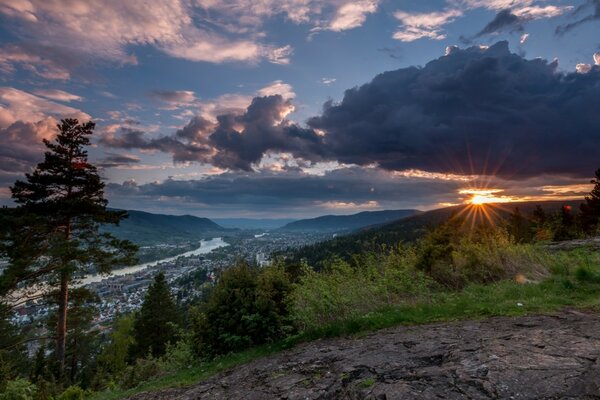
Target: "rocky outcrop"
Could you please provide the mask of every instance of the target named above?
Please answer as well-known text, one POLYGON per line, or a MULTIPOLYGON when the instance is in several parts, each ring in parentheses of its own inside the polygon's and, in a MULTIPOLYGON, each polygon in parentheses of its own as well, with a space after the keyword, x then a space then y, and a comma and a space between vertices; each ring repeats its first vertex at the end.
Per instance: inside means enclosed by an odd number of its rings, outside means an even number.
POLYGON ((323 340, 305 344, 271 357, 260 359, 216 376, 189 388, 137 394, 135 400, 166 399, 190 400, 201 399, 408 399, 600 399, 600 315, 569 311, 553 315, 490 318, 485 320, 454 323, 442 323, 410 327, 403 326, 376 332, 363 337, 323 340))

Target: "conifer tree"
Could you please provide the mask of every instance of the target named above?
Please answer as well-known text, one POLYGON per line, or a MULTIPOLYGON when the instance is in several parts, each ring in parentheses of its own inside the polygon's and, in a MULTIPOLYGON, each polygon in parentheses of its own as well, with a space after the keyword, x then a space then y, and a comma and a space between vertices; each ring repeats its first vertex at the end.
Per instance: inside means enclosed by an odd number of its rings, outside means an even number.
POLYGON ((590 234, 595 232, 598 226, 600 219, 600 168, 595 173, 595 178, 590 181, 595 186, 590 193, 585 199, 585 203, 581 204, 580 209, 580 220, 582 228, 586 233, 590 234))
POLYGON ((59 131, 55 141, 43 140, 47 149, 43 160, 32 173, 27 173, 25 181, 17 181, 11 189, 17 208, 11 211, 9 220, 1 233, 0 254, 9 260, 9 265, 0 278, 0 296, 30 287, 32 293, 43 293, 58 292, 56 297, 58 310, 55 343, 59 379, 63 379, 69 299, 69 291, 72 285, 90 272, 108 273, 115 266, 132 265, 135 261, 136 248, 131 242, 118 240, 109 234, 100 231, 101 224, 116 224, 127 216, 125 212, 107 210, 107 201, 104 197, 104 185, 95 166, 89 163, 85 147, 91 143, 89 138, 95 126, 94 122, 80 123, 75 119, 64 119, 58 126, 59 131))
POLYGON ((177 337, 178 330, 177 325, 179 321, 178 311, 176 305, 170 292, 168 284, 162 271, 155 278, 154 282, 150 286, 146 295, 140 311, 136 314, 134 322, 134 336, 135 344, 132 346, 130 354, 132 358, 144 357, 150 353, 154 356, 160 356, 164 354, 166 350, 167 343, 174 343, 177 337))

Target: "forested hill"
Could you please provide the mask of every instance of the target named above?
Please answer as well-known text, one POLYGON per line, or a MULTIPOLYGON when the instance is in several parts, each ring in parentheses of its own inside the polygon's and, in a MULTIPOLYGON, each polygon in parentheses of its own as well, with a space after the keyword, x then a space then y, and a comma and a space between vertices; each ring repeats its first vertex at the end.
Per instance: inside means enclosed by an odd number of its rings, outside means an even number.
MULTIPOLYGON (((390 246, 402 242, 412 242, 423 236, 428 230, 447 220, 453 215, 457 214, 467 216, 470 211, 477 214, 478 206, 466 205, 452 206, 419 213, 384 225, 368 227, 348 235, 340 236, 330 240, 301 248, 291 253, 291 260, 296 261, 304 259, 311 265, 318 268, 324 261, 333 257, 347 258, 351 255, 379 249, 383 245, 390 246)), ((535 207, 539 204, 547 213, 558 212, 565 203, 571 205, 574 209, 578 208, 581 201, 547 201, 545 202, 518 202, 507 204, 489 204, 484 206, 489 217, 497 223, 501 223, 518 207, 521 213, 525 216, 532 213, 535 207)), ((478 218, 489 218, 480 213, 478 218)))
POLYGON ((127 210, 128 218, 122 221, 118 227, 108 225, 105 229, 121 239, 127 239, 139 244, 152 243, 160 241, 171 242, 193 238, 210 238, 232 231, 217 224, 210 219, 188 215, 177 216, 173 215, 155 214, 146 212, 131 210, 127 210))
POLYGON ((377 225, 394 221, 413 215, 420 213, 422 211, 411 209, 400 210, 368 211, 350 215, 328 215, 315 218, 299 220, 287 224, 281 228, 282 230, 293 231, 315 231, 336 232, 357 230, 368 226, 377 225))

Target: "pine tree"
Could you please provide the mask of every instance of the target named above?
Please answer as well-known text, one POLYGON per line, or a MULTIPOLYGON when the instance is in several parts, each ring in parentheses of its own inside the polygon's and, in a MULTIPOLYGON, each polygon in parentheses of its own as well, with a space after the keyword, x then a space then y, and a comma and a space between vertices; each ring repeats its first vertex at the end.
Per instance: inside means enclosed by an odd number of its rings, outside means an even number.
POLYGON ((69 290, 72 284, 91 272, 108 273, 115 266, 130 265, 135 262, 136 247, 131 242, 118 240, 107 233, 100 233, 101 224, 116 224, 127 216, 125 212, 107 210, 107 202, 103 194, 104 184, 98 174, 96 167, 88 163, 85 147, 89 145, 95 124, 90 122, 80 124, 76 119, 64 119, 58 126, 59 132, 54 142, 43 140, 47 148, 44 159, 32 173, 26 174, 26 181, 17 181, 11 189, 13 198, 18 207, 10 213, 11 217, 1 233, 0 254, 9 259, 9 265, 0 278, 0 295, 28 287, 36 294, 42 288, 45 293, 57 291, 56 357, 59 369, 59 378, 63 379, 69 298, 69 290))
POLYGON ((154 282, 149 288, 141 308, 136 315, 134 322, 134 336, 135 344, 132 346, 130 354, 132 358, 144 357, 150 353, 154 356, 160 356, 164 354, 166 350, 167 343, 174 343, 177 337, 178 329, 177 325, 179 321, 178 310, 169 289, 168 284, 162 271, 155 278, 154 282))
POLYGON ((579 217, 582 228, 586 233, 591 234, 595 232, 600 220, 600 168, 595 173, 595 178, 590 181, 595 186, 590 193, 585 199, 585 203, 581 204, 579 217))

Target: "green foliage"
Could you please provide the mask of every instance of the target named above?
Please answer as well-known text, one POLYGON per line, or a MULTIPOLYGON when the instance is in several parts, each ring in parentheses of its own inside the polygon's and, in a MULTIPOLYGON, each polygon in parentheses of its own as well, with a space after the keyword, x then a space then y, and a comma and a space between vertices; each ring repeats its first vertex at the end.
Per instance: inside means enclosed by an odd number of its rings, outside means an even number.
POLYGON ((23 379, 15 379, 17 380, 8 381, 4 390, 0 394, 0 400, 34 400, 37 394, 37 390, 36 386, 27 380, 23 379))
POLYGON ((427 234, 418 245, 416 267, 424 271, 437 282, 445 287, 453 289, 459 289, 470 283, 490 283, 505 279, 512 279, 518 274, 524 274, 537 278, 547 275, 547 269, 541 253, 534 251, 532 246, 515 244, 504 229, 483 225, 476 227, 472 230, 465 231, 465 225, 459 219, 451 220, 427 234))
POLYGON ((288 316, 286 299, 291 287, 288 276, 281 266, 271 266, 260 270, 240 260, 236 265, 223 272, 218 283, 212 292, 202 312, 197 312, 193 319, 194 342, 196 350, 201 356, 212 356, 240 350, 281 338, 289 331, 288 316))
MULTIPOLYGON (((532 222, 533 218, 529 220, 521 214, 519 207, 515 207, 513 211, 509 216, 507 222, 507 231, 511 238, 513 242, 518 243, 530 243, 533 239, 532 222)), ((543 213, 543 208, 542 210, 540 206, 539 210, 543 213)), ((538 211, 536 207, 534 212, 538 211)))
POLYGON ((175 343, 177 338, 179 318, 179 313, 172 296, 167 282, 163 273, 159 273, 155 278, 154 283, 149 287, 140 311, 135 316, 133 330, 135 343, 130 348, 130 354, 134 359, 151 354, 155 356, 161 356, 165 353, 168 343, 175 343))
POLYGON ((84 390, 77 385, 68 387, 65 391, 55 398, 55 400, 84 400, 90 396, 91 392, 84 390))
POLYGON ((61 380, 65 377, 64 372, 66 353, 69 290, 73 282, 90 272, 91 268, 104 273, 116 266, 133 264, 136 248, 131 242, 119 240, 107 233, 102 233, 98 230, 102 224, 117 224, 126 216, 124 212, 109 211, 104 196, 104 185, 96 167, 88 162, 87 150, 95 125, 92 121, 80 124, 76 119, 63 119, 57 127, 59 131, 55 141, 43 140, 47 150, 42 161, 32 173, 27 173, 25 182, 19 180, 11 187, 12 197, 18 207, 4 217, 6 225, 0 231, 0 257, 8 259, 9 264, 0 277, 0 295, 4 295, 18 288, 41 284, 58 291, 60 295, 50 298, 58 307, 55 331, 56 359, 58 363, 58 374, 61 380))
POLYGON ((135 342, 133 335, 134 315, 125 315, 117 319, 113 325, 113 329, 110 335, 108 344, 105 345, 97 358, 98 370, 96 373, 94 386, 98 387, 103 387, 109 384, 114 377, 118 376, 126 369, 127 365, 129 349, 135 342))
POLYGON ((133 365, 129 365, 122 373, 119 380, 119 386, 126 389, 133 388, 137 386, 141 383, 149 381, 164 374, 164 371, 160 362, 160 360, 155 358, 150 355, 146 358, 138 358, 133 365))
POLYGON ((423 273, 414 267, 416 257, 413 248, 399 246, 386 255, 370 253, 354 259, 352 265, 340 259, 333 261, 321 272, 307 271, 291 293, 292 314, 296 323, 303 330, 340 320, 354 317, 388 305, 410 302, 429 294, 431 282, 423 273))
POLYGON ((553 240, 556 241, 570 240, 581 236, 580 231, 580 227, 577 223, 576 217, 572 211, 572 207, 568 205, 564 205, 558 214, 554 216, 554 219, 553 223, 554 227, 553 232, 553 240))
MULTIPOLYGON (((92 324, 94 319, 98 312, 97 306, 100 300, 97 294, 83 287, 71 289, 69 296, 69 314, 65 354, 66 361, 64 372, 64 382, 73 384, 78 383, 85 387, 89 386, 93 377, 96 361, 96 349, 98 348, 99 340, 98 332, 92 329, 92 324)), ((57 312, 55 310, 49 314, 47 322, 47 330, 52 331, 57 323, 57 312)), ((58 297, 58 292, 53 294, 58 297)), ((48 378, 47 374, 43 377, 48 378)))
POLYGON ((162 367, 165 371, 173 372, 185 369, 190 368, 197 363, 196 355, 194 351, 192 338, 184 335, 183 339, 174 344, 169 343, 165 354, 160 360, 162 367))
POLYGON ((8 380, 16 378, 20 367, 21 367, 26 359, 24 346, 22 342, 22 336, 16 326, 10 322, 11 308, 0 301, 0 393, 8 380))
POLYGON ((580 208, 580 218, 582 229, 588 234, 594 234, 598 233, 600 217, 600 168, 595 173, 595 178, 590 181, 594 186, 591 192, 585 199, 585 203, 582 204, 580 208))

